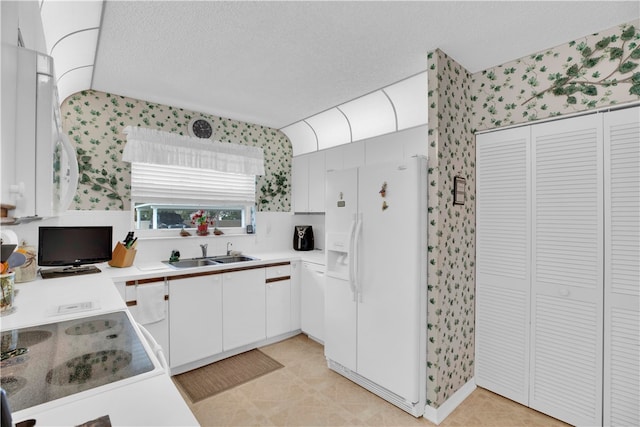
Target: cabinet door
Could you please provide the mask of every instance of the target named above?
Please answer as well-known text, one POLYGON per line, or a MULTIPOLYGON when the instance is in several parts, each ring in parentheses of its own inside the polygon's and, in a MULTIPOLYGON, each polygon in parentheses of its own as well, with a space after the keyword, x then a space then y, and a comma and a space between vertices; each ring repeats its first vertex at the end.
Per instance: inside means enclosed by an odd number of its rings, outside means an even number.
POLYGON ((301 286, 301 330, 316 339, 322 341, 324 340, 324 327, 325 285, 324 266, 310 263, 303 263, 303 268, 301 286))
POLYGON ((294 212, 308 212, 308 194, 309 178, 308 165, 309 163, 308 156, 299 156, 292 159, 292 200, 294 212))
POLYGON ((336 170, 340 170, 344 169, 344 154, 343 147, 346 145, 342 145, 326 150, 325 151, 325 170, 329 171, 336 170))
POLYGON ((604 426, 640 426, 640 344, 640 122, 640 108, 633 108, 604 114, 605 175, 605 274, 604 417, 604 426))
POLYGON ((266 283, 266 336, 269 338, 292 331, 291 330, 291 279, 281 280, 266 283))
POLYGON ((170 334, 170 362, 172 368, 222 352, 222 275, 211 275, 183 279, 169 280, 170 334))
POLYGON ((301 328, 301 297, 300 293, 301 277, 301 261, 296 261, 291 263, 291 330, 297 330, 301 328))
POLYGON ((475 375, 477 384, 522 404, 528 405, 529 381, 530 243, 530 175, 529 156, 530 130, 528 126, 476 136, 477 164, 477 196, 476 343, 475 375))
POLYGON ((325 151, 325 170, 340 170, 361 167, 365 165, 365 157, 364 140, 341 145, 325 151))
POLYGON ((365 165, 365 148, 364 141, 358 141, 347 144, 340 147, 343 160, 343 168, 346 169, 361 167, 365 165))
POLYGON ((533 205, 532 238, 531 372, 530 407, 575 425, 599 425, 602 421, 603 275, 603 192, 602 119, 597 114, 532 126, 532 183, 533 205))
POLYGON ((265 269, 261 268, 223 274, 223 350, 227 351, 241 346, 266 339, 265 320, 265 269))
POLYGON ((309 176, 309 184, 308 193, 309 191, 308 211, 316 213, 325 212, 325 152, 317 152, 309 155, 309 162, 308 166, 309 176))

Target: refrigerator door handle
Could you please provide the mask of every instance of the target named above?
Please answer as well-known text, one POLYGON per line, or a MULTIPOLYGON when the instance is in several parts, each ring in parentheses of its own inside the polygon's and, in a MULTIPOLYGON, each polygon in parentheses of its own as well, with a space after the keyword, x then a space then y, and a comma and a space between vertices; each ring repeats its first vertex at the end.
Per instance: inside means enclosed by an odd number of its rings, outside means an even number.
POLYGON ((362 213, 357 214, 357 221, 355 229, 354 243, 353 247, 354 259, 353 267, 354 275, 354 302, 359 298, 359 302, 362 302, 362 296, 360 282, 359 261, 359 249, 360 245, 359 242, 362 229, 362 213))
POLYGON ((355 277, 354 264, 354 239, 355 231, 357 223, 357 218, 355 213, 351 222, 348 234, 349 238, 348 263, 349 272, 348 276, 349 286, 353 297, 353 301, 357 300, 356 299, 355 277))

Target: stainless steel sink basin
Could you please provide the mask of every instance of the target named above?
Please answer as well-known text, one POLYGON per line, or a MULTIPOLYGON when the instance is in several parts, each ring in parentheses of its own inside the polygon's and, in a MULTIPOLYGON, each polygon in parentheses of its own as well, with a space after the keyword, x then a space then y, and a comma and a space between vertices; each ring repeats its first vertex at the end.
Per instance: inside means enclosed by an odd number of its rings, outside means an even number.
POLYGON ((214 257, 210 259, 213 261, 223 264, 229 263, 244 262, 256 260, 255 258, 250 257, 240 255, 242 256, 224 256, 214 257))
POLYGON ((173 268, 178 269, 190 268, 215 265, 254 261, 256 258, 240 255, 242 256, 229 256, 224 255, 220 256, 216 256, 204 258, 198 258, 186 259, 174 262, 166 261, 162 262, 173 268))
POLYGON ((200 258, 198 259, 187 259, 174 262, 164 261, 163 262, 171 267, 179 269, 186 268, 200 267, 203 266, 217 265, 218 263, 207 258, 200 258))

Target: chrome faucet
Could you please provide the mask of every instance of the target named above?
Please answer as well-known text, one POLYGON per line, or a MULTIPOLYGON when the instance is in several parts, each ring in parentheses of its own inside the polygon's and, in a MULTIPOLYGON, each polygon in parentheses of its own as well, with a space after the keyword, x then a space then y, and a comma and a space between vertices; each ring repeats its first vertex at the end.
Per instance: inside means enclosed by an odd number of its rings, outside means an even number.
POLYGON ((231 253, 230 246, 232 246, 232 243, 231 242, 227 242, 227 249, 226 253, 228 257, 231 253))
POLYGON ((207 257, 207 252, 208 244, 200 244, 200 245, 202 252, 202 256, 203 258, 207 257))

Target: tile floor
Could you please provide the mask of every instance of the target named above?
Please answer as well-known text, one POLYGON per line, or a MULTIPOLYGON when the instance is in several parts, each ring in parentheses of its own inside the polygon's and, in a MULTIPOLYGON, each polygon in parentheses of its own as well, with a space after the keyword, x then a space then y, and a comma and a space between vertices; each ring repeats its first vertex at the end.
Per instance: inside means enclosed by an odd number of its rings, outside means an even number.
MULTIPOLYGON (((186 401, 202 426, 434 426, 424 418, 415 418, 327 368, 322 346, 304 335, 299 336, 259 349, 285 366, 285 367, 245 384, 193 404, 185 397, 186 401)), ((482 389, 477 389, 439 426, 566 426, 566 424, 482 389)))

